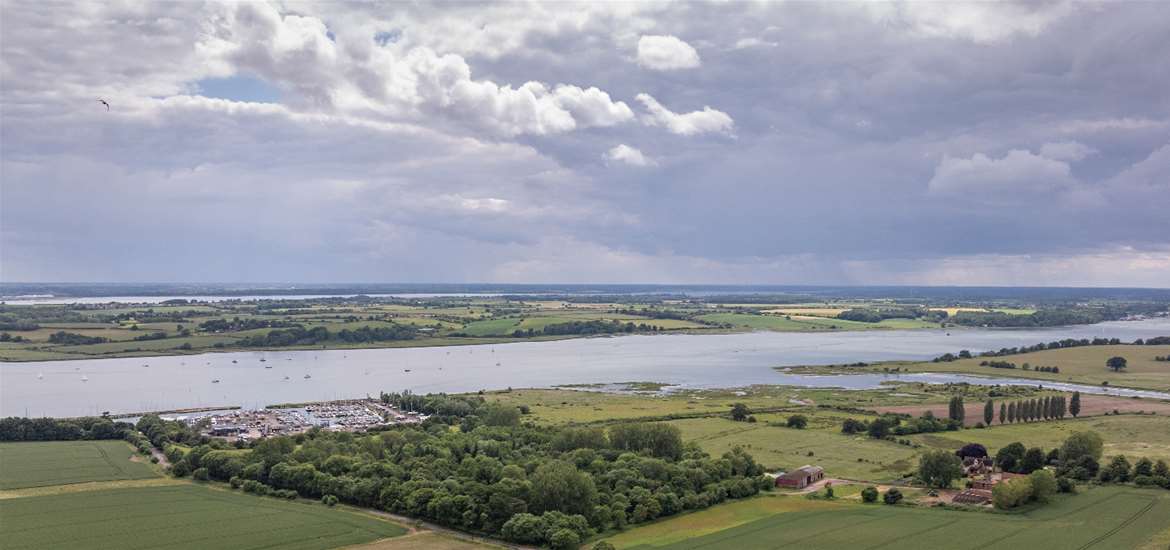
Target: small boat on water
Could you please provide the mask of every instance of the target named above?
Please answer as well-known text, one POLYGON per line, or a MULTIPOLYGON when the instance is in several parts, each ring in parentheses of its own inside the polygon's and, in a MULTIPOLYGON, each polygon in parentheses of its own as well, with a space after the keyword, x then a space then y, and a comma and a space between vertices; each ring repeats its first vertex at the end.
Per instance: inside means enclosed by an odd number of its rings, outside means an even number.
POLYGON ((234 364, 236 364, 239 362, 236 360, 232 360, 233 365, 234 364))
POLYGON ((411 372, 411 369, 404 369, 404 372, 408 372, 407 373, 411 372))
POLYGON ((213 384, 217 384, 221 382, 220 381, 219 379, 213 379, 212 382, 213 384))
POLYGON ((284 376, 283 380, 288 380, 290 379, 289 376, 284 376))
POLYGON ((304 379, 310 379, 311 377, 311 375, 309 374, 305 374, 304 377, 304 379))
POLYGON ((83 376, 81 379, 81 381, 85 382, 88 381, 88 377, 84 375, 83 376))
POLYGON ((266 369, 270 369, 274 367, 271 366, 265 366, 266 369))
POLYGON ((266 359, 264 358, 262 358, 258 361, 262 362, 266 362, 266 359))
POLYGON ((37 378, 39 380, 44 378, 43 373, 38 373, 37 378))

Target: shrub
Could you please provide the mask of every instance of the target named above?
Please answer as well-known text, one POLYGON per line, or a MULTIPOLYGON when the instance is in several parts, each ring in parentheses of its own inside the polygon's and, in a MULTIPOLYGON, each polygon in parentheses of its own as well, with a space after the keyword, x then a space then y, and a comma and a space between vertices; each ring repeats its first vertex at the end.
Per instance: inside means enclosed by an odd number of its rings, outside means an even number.
POLYGON ((1029 477, 1032 487, 1032 499, 1041 502, 1047 502, 1058 489, 1058 484, 1053 474, 1047 470, 1038 470, 1031 473, 1029 477))
POLYGON ((1001 509, 1008 509, 1016 507, 1027 502, 1032 498, 1033 492, 1032 482, 1030 478, 1016 478, 997 484, 993 489, 993 503, 996 508, 1001 509))
POLYGON ((872 503, 876 502, 879 495, 877 488, 870 485, 861 491, 861 497, 863 502, 868 503, 872 503))
POLYGON ((1063 493, 1067 493, 1071 494, 1076 492, 1076 486, 1075 482, 1071 479, 1066 477, 1057 478, 1057 488, 1058 492, 1063 493))
POLYGON ((807 427, 808 421, 807 417, 798 414, 788 417, 786 423, 787 427, 792 428, 799 429, 803 429, 807 427))
POLYGON ((244 484, 244 480, 238 476, 234 476, 228 481, 233 489, 239 489, 244 484))
POLYGON ((612 544, 607 541, 598 541, 592 548, 592 550, 615 550, 615 548, 612 544))
POLYGON ((192 474, 193 479, 197 481, 208 481, 210 478, 207 467, 202 467, 194 470, 192 474))
POLYGON ((577 547, 580 543, 580 539, 577 533, 570 529, 566 528, 562 528, 553 533, 549 540, 550 547, 561 550, 566 550, 577 547))
POLYGON ((903 496, 899 489, 895 488, 890 488, 883 496, 883 502, 888 505, 894 505, 899 503, 903 498, 903 496))

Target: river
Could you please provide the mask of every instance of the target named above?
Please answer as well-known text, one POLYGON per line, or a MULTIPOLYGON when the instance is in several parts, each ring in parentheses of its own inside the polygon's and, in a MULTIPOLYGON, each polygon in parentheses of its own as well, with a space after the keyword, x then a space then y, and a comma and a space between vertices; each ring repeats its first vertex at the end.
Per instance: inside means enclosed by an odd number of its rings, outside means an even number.
MULTIPOLYGON (((385 391, 452 392, 575 384, 646 381, 676 384, 686 387, 739 387, 754 384, 781 384, 816 387, 872 388, 887 380, 1034 384, 1038 381, 940 374, 811 376, 779 372, 772 367, 891 360, 921 360, 964 349, 982 351, 1069 338, 1116 337, 1126 341, 1170 334, 1170 318, 1027 330, 970 329, 797 333, 762 332, 714 335, 643 335, 470 346, 357 350, 217 353, 183 356, 55 361, 0 364, 0 416, 73 416, 214 406, 260 407, 275 403, 361 397, 385 391)), ((1154 397, 1170 395, 1112 388, 1066 386, 1066 389, 1154 397)))

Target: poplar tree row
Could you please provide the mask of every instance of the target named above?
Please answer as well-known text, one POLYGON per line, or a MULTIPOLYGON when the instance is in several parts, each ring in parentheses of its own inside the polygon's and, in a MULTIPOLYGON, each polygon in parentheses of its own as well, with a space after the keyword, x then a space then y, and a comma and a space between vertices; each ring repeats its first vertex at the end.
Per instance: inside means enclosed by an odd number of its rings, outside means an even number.
MULTIPOLYGON (((1000 424, 1022 422, 1031 422, 1045 420, 1063 419, 1067 415, 1078 416, 1080 412, 1080 392, 1075 392, 1070 399, 1062 395, 1000 403, 998 418, 1000 424)), ((991 425, 994 418, 995 403, 989 399, 984 406, 984 425, 991 425)))

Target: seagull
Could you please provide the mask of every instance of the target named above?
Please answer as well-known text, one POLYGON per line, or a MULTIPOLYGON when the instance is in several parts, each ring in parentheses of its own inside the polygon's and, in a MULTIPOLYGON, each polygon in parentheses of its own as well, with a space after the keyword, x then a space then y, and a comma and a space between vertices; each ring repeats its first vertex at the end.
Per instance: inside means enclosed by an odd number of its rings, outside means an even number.
POLYGON ((108 112, 110 110, 110 106, 108 102, 102 98, 98 98, 97 101, 105 106, 108 112))

